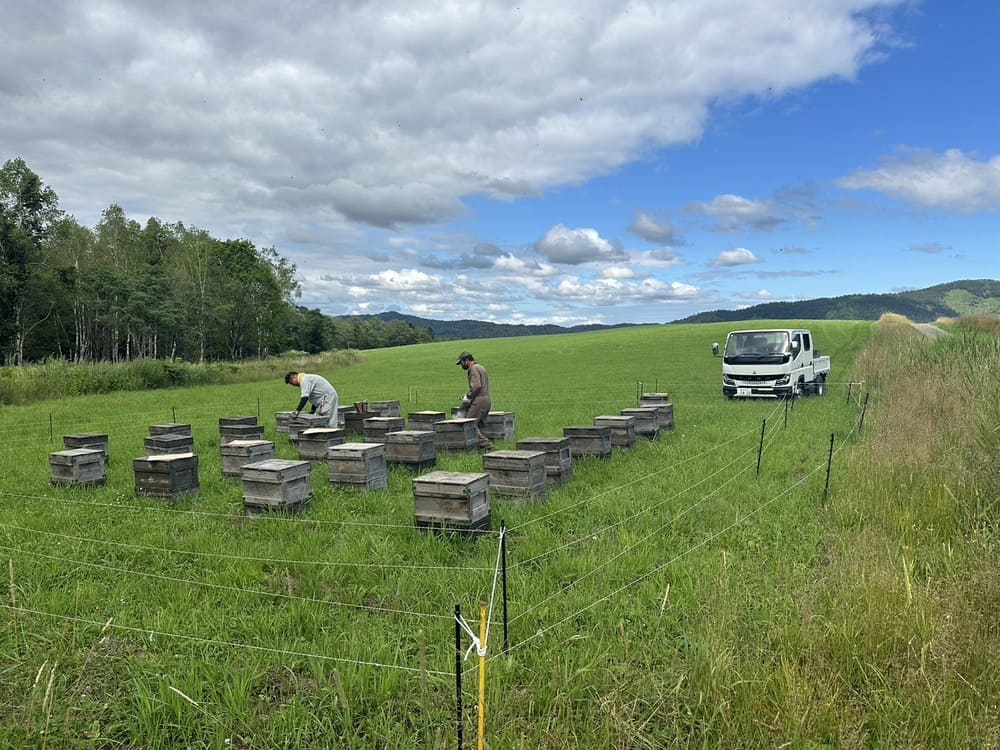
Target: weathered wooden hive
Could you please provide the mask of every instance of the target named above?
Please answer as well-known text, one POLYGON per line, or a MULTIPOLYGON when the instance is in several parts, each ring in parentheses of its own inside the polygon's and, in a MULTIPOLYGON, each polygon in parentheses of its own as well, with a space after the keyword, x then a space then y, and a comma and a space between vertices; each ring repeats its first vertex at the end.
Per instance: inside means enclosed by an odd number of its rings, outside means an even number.
POLYGON ((602 415, 594 418, 594 425, 610 427, 611 433, 611 445, 622 450, 627 450, 634 446, 636 439, 636 426, 634 416, 625 416, 602 415))
POLYGON ((407 413, 407 418, 409 429, 414 430, 426 430, 433 431, 433 426, 435 422, 443 421, 446 417, 445 412, 426 410, 407 413))
POLYGON ((363 443, 349 442, 330 447, 327 452, 327 460, 329 468, 330 485, 368 490, 387 488, 386 446, 381 443, 363 443))
POLYGON ((370 401, 368 404, 368 411, 370 416, 391 417, 401 417, 401 411, 400 402, 397 400, 384 400, 380 401, 370 401))
POLYGON ((249 515, 260 515, 276 512, 293 514, 307 509, 313 496, 313 492, 309 461, 298 461, 273 458, 243 465, 241 475, 243 490, 244 511, 249 515))
POLYGON ((109 441, 108 434, 104 433, 79 433, 81 434, 63 435, 63 444, 66 449, 84 448, 101 451, 104 457, 105 463, 109 462, 109 441))
POLYGON ((199 465, 197 456, 191 452, 175 454, 153 455, 133 459, 133 468, 135 476, 135 489, 137 494, 164 498, 174 501, 186 495, 196 495, 200 489, 198 471, 199 465))
POLYGON ((314 414, 308 413, 301 413, 296 417, 292 417, 288 423, 288 438, 293 443, 297 443, 301 432, 307 429, 329 426, 329 418, 314 414))
POLYGON ((386 434, 390 432, 400 431, 404 429, 404 421, 402 417, 378 416, 370 416, 363 421, 363 432, 365 442, 373 442, 384 443, 386 434))
POLYGON ((515 416, 513 412, 496 411, 492 411, 487 414, 483 429, 483 433, 492 440, 514 440, 515 434, 515 416))
POLYGON ((341 428, 313 427, 300 432, 297 444, 299 457, 303 460, 326 460, 328 447, 343 444, 347 442, 346 430, 341 428))
POLYGON ((435 444, 435 433, 431 430, 401 430, 385 434, 386 458, 387 463, 392 464, 404 465, 417 470, 424 470, 435 466, 437 461, 437 454, 435 444))
POLYGON ((360 437, 364 437, 364 421, 372 415, 363 411, 354 411, 344 413, 344 427, 349 435, 360 437))
POLYGON ((251 425, 241 424, 239 425, 232 425, 224 428, 220 428, 220 443, 224 443, 233 440, 238 440, 265 439, 265 431, 263 425, 251 425))
POLYGON ((294 412, 290 411, 284 411, 280 412, 276 412, 275 416, 276 432, 287 435, 289 431, 289 423, 293 416, 294 412))
POLYGON ((544 500, 547 496, 546 470, 545 465, 547 454, 543 451, 518 449, 494 451, 483 455, 483 470, 490 475, 490 489, 493 494, 525 498, 533 500, 544 500))
POLYGON ((557 438, 533 437, 516 441, 516 446, 519 450, 544 451, 545 455, 545 463, 546 481, 548 486, 557 486, 566 483, 572 479, 573 469, 570 441, 568 437, 557 438))
POLYGON ((674 412, 672 403, 669 394, 665 392, 659 393, 642 393, 640 400, 640 406, 651 406, 656 407, 659 411, 659 429, 664 431, 671 432, 674 430, 674 412))
POLYGON ((50 453, 51 485, 93 487, 106 485, 106 466, 103 452, 99 449, 85 448, 72 448, 50 453))
POLYGON ((564 428, 563 434, 570 439, 570 446, 571 454, 574 459, 589 455, 604 459, 611 458, 611 427, 589 426, 570 426, 564 428))
POLYGON ((149 435, 153 436, 169 434, 192 435, 192 428, 191 424, 173 423, 166 423, 162 424, 149 425, 149 435))
POLYGON ((148 455, 161 455, 170 454, 193 453, 194 447, 193 435, 187 434, 177 434, 167 433, 147 436, 144 440, 144 449, 148 455))
POLYGON ((621 416, 632 416, 635 420, 637 437, 653 440, 658 437, 659 427, 659 408, 654 406, 648 406, 644 407, 626 408, 620 410, 621 416))
POLYGON ((444 420, 434 423, 435 439, 436 448, 440 451, 464 451, 475 450, 477 445, 476 428, 477 420, 468 418, 455 418, 444 420))
POLYGON ((442 471, 434 471, 413 479, 415 524, 418 529, 436 531, 449 531, 467 534, 490 530, 492 526, 489 498, 490 476, 486 473, 465 473, 442 471))
POLYGON ((247 464, 263 461, 275 458, 275 442, 264 440, 233 440, 220 446, 221 453, 222 475, 227 477, 238 478, 242 477, 242 467, 247 464))

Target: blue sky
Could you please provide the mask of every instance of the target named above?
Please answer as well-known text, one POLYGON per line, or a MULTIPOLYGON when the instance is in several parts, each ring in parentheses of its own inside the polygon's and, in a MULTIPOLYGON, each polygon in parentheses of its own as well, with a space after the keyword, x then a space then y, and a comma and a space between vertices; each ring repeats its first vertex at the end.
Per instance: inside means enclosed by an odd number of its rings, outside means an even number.
POLYGON ((92 227, 110 203, 142 223, 150 216, 273 247, 297 266, 303 305, 336 315, 394 310, 431 318, 562 324, 671 321, 701 311, 773 301, 906 290, 965 278, 1000 278, 1000 127, 998 90, 1000 6, 991 2, 914 3, 871 0, 676 0, 669 2, 420 3, 282 4, 261 0, 234 7, 196 2, 55 2, 45 5, 10 2, 0 37, 0 160, 21 156, 59 196, 62 207, 92 227))

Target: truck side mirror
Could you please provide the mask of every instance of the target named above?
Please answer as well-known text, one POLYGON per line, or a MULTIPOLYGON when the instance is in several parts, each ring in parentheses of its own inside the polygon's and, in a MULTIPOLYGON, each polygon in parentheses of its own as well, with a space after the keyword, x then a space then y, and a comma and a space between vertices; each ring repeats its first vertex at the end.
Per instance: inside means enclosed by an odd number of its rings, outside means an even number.
POLYGON ((712 344, 712 348, 713 356, 719 356, 719 342, 718 344, 717 342, 712 344))
POLYGON ((800 348, 800 341, 797 339, 793 339, 791 343, 791 351, 796 354, 797 354, 800 348))

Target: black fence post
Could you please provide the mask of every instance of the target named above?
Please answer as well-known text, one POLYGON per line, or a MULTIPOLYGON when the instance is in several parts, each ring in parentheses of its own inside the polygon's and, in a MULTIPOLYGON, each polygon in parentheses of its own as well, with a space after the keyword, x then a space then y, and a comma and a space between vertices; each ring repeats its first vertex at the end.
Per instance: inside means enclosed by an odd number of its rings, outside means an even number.
POLYGON ((504 648, 505 653, 509 653, 508 610, 507 566, 507 550, 506 541, 507 537, 506 530, 505 521, 501 519, 501 531, 500 535, 501 553, 502 591, 503 630, 504 648))
POLYGON ((463 718, 462 695, 462 668, 461 629, 460 621, 461 617, 461 613, 460 604, 455 604, 455 665, 456 687, 456 696, 457 744, 458 750, 462 750, 463 746, 463 718))
POLYGON ((859 422, 858 429, 860 433, 863 429, 863 425, 868 403, 870 392, 866 392, 864 401, 863 403, 861 416, 859 422))
POLYGON ((853 386, 853 382, 849 382, 848 387, 847 395, 847 399, 845 403, 850 403, 850 401, 852 393, 853 386))
POLYGON ((762 452, 763 448, 763 442, 765 433, 766 421, 766 417, 762 422, 762 426, 761 431, 759 448, 758 452, 756 474, 759 478, 759 473, 760 469, 762 452))
POLYGON ((830 443, 825 485, 823 497, 824 503, 827 501, 831 472, 832 461, 835 436, 832 432, 830 438, 830 443))

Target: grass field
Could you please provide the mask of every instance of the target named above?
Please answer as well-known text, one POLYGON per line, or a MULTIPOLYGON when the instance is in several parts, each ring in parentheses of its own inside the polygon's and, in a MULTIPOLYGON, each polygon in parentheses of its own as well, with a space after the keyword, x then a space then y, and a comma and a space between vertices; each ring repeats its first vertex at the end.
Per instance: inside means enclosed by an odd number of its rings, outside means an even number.
MULTIPOLYGON (((674 404, 676 430, 604 461, 588 457, 574 462, 574 479, 537 505, 493 498, 494 532, 474 540, 421 534, 413 529, 413 472, 393 467, 386 490, 359 492, 330 487, 325 465, 313 466, 313 508, 299 517, 244 519, 240 483, 220 476, 218 417, 257 414, 282 459, 298 457, 285 436, 274 433, 274 412, 293 409, 298 393, 280 381, 80 397, 2 410, 0 542, 11 580, 3 608, 0 746, 68 748, 456 748, 455 605, 478 634, 480 603, 494 601, 486 649, 486 745, 492 748, 829 747, 999 747, 997 655, 1000 651, 995 489, 974 471, 996 450, 989 424, 996 414, 997 333, 927 343, 886 324, 810 322, 817 345, 834 360, 827 396, 784 402, 728 402, 721 396, 721 360, 711 356, 712 341, 725 341, 723 325, 647 327, 589 334, 441 343, 367 352, 359 363, 324 371, 345 402, 398 399, 403 411, 451 409, 466 387, 455 355, 469 348, 491 373, 495 410, 515 412, 518 438, 561 436, 563 428, 636 405, 641 392, 668 391, 674 404), (190 422, 200 463, 200 495, 173 506, 135 495, 131 459, 141 455, 150 423, 190 422), (61 436, 83 431, 110 434, 108 486, 91 490, 50 487, 48 453, 62 448, 61 436), (500 601, 493 597, 501 520, 506 524, 510 649, 503 651, 500 601), (941 370, 971 347, 984 369, 941 370), (928 430, 926 413, 947 408, 950 429, 928 430)), ((479 660, 474 649, 462 663, 465 748, 476 744, 479 660)), ((482 471, 480 454, 439 454, 439 470, 482 471)))

